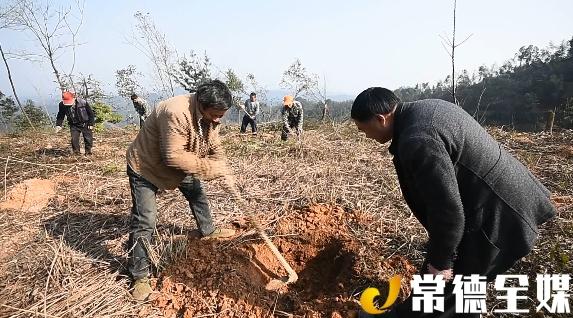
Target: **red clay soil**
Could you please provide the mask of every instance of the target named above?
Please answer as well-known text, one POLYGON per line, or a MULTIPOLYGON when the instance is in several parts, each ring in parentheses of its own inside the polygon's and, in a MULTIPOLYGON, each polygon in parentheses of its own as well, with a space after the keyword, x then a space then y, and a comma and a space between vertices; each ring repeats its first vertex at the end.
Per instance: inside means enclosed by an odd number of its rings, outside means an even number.
POLYGON ((6 200, 0 203, 0 210, 15 210, 25 212, 39 212, 48 205, 49 201, 55 194, 56 183, 54 181, 45 179, 37 179, 35 178, 26 180, 14 186, 6 195, 6 200))
MULTIPOLYGON (((360 243, 346 223, 367 222, 360 213, 346 212, 341 208, 322 205, 315 205, 302 211, 297 211, 279 220, 273 233, 273 241, 300 277, 298 281, 278 291, 269 291, 264 288, 270 280, 286 276, 286 272, 267 247, 258 238, 240 242, 210 241, 190 239, 187 248, 187 255, 166 270, 155 287, 161 292, 154 297, 153 305, 161 310, 166 317, 183 317, 188 318, 217 313, 216 317, 265 317, 294 315, 305 317, 349 317, 358 309, 357 297, 368 284, 383 288, 386 277, 373 277, 373 273, 360 273, 358 263, 369 260, 359 259, 357 254, 364 244, 360 243)), ((417 269, 401 256, 395 256, 381 263, 374 258, 377 269, 392 268, 404 274, 406 282, 417 269)))

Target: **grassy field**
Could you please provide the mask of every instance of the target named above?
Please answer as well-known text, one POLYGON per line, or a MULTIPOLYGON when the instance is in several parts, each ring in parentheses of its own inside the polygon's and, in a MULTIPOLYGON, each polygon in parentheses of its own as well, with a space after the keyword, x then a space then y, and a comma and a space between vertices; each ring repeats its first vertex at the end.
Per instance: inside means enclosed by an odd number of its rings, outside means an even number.
MULTIPOLYGON (((221 286, 187 286, 178 280, 180 263, 193 261, 194 241, 190 242, 195 226, 183 196, 176 190, 158 194, 159 218, 154 246, 157 257, 157 289, 162 291, 161 297, 141 306, 130 299, 126 274, 126 248, 131 200, 125 169, 125 150, 138 131, 132 129, 110 130, 97 134, 92 158, 69 156, 69 135, 43 132, 0 136, 0 160, 4 174, 1 192, 3 198, 0 215, 0 317, 108 317, 112 316, 181 317, 334 317, 345 316, 359 307, 355 300, 360 288, 371 282, 381 282, 394 273, 410 275, 424 259, 423 246, 428 236, 410 212, 402 198, 390 156, 385 147, 363 137, 352 124, 310 125, 301 141, 281 142, 279 130, 265 129, 256 137, 238 135, 238 127, 226 127, 222 132, 228 157, 241 189, 255 207, 258 217, 280 247, 286 249, 294 240, 322 235, 323 240, 310 240, 306 246, 297 243, 301 249, 312 247, 296 267, 302 271, 309 269, 311 276, 322 273, 309 264, 325 251, 327 241, 343 238, 341 248, 350 254, 349 276, 337 272, 329 279, 343 283, 308 291, 309 286, 298 285, 279 294, 260 294, 265 301, 245 300, 233 293, 223 295, 221 286), (190 295, 201 295, 201 311, 191 299, 190 295)), ((542 235, 533 253, 517 264, 511 272, 530 275, 530 284, 538 273, 572 273, 573 266, 573 131, 557 131, 553 135, 517 133, 491 127, 490 132, 530 169, 552 191, 559 213, 557 218, 543 226, 542 235)), ((243 217, 219 181, 204 183, 216 223, 225 226, 238 225, 241 236, 223 245, 215 245, 204 257, 217 256, 219 252, 240 257, 247 246, 261 244, 242 224, 243 217)), ((530 286, 530 299, 524 306, 535 308, 535 288, 530 286)), ((500 305, 501 301, 490 295, 488 305, 490 309, 500 305)), ((252 286, 241 286, 239 292, 255 292, 252 286)), ((296 253, 283 250, 291 261, 296 261, 296 253)))

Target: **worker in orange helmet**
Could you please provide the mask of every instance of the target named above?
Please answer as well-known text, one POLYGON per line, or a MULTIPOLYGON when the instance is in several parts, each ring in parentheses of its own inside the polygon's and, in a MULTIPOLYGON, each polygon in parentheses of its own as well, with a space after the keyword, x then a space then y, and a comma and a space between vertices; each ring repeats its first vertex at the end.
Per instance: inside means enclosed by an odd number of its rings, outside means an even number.
POLYGON ((302 104, 298 101, 294 100, 293 96, 288 95, 283 97, 283 105, 282 114, 283 126, 281 138, 285 142, 288 138, 288 134, 294 131, 298 137, 301 135, 303 130, 303 108, 302 104))
POLYGON ((59 109, 56 118, 56 125, 55 130, 57 134, 62 128, 63 120, 67 117, 69 128, 70 126, 72 150, 75 155, 80 155, 80 143, 79 136, 83 135, 85 151, 85 155, 92 155, 93 137, 93 130, 95 122, 95 116, 94 112, 86 100, 80 98, 76 98, 75 94, 68 91, 62 92, 62 100, 59 104, 59 109))

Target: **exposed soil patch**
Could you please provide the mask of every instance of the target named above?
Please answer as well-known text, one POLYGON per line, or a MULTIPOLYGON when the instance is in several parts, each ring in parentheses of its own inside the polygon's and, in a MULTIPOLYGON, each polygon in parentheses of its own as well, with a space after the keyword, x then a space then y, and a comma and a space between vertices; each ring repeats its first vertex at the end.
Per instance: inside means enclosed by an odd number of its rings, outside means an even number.
POLYGON ((34 178, 26 180, 18 184, 7 193, 6 200, 0 203, 0 210, 9 209, 25 212, 39 212, 48 205, 49 201, 55 194, 56 183, 51 180, 34 178))
MULTIPOLYGON (((164 272, 156 287, 160 292, 153 301, 154 306, 160 308, 166 317, 190 317, 218 313, 217 317, 263 317, 293 314, 308 317, 336 317, 341 314, 345 316, 358 308, 355 300, 361 290, 369 283, 383 288, 386 277, 360 272, 358 251, 364 246, 347 226, 347 222, 362 221, 360 214, 345 211, 341 208, 322 205, 314 205, 305 210, 294 212, 279 220, 273 233, 273 241, 300 277, 298 281, 276 292, 266 290, 265 286, 270 280, 285 277, 287 273, 266 246, 254 237, 241 241, 205 241, 191 238, 187 244, 186 255, 164 272)), ((385 261, 383 267, 401 267, 407 279, 417 270, 406 259, 396 256, 385 261)))

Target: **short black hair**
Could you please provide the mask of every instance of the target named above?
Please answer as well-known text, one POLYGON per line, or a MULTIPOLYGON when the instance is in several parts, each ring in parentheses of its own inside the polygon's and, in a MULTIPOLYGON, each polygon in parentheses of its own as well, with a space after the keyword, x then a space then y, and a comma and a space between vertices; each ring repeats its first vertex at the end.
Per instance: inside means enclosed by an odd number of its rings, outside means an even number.
POLYGON ((351 118, 357 121, 362 122, 368 121, 377 114, 387 114, 393 111, 395 107, 401 100, 390 90, 380 87, 370 87, 359 94, 354 101, 351 110, 351 118))
POLYGON ((252 97, 252 96, 256 96, 256 93, 255 92, 251 92, 249 96, 252 97))
POLYGON ((132 94, 131 94, 130 98, 133 99, 137 98, 138 96, 138 95, 134 93, 132 94))
POLYGON ((228 110, 232 105, 232 95, 229 89, 226 84, 219 80, 214 80, 201 84, 197 89, 196 94, 198 102, 206 109, 210 108, 214 108, 218 110, 228 110))

